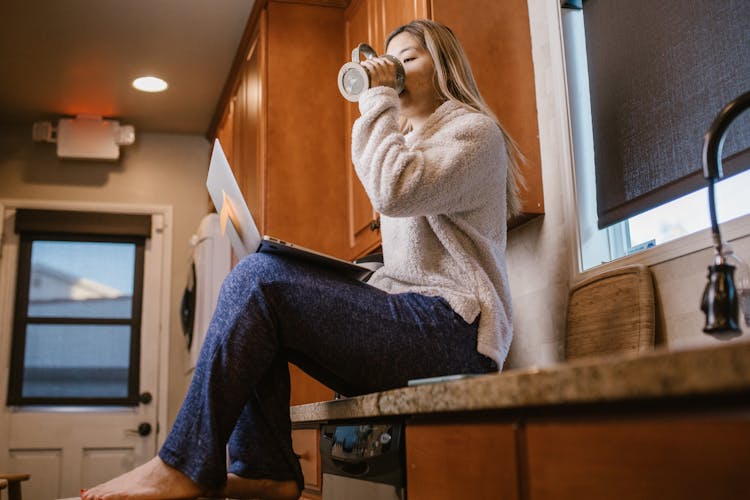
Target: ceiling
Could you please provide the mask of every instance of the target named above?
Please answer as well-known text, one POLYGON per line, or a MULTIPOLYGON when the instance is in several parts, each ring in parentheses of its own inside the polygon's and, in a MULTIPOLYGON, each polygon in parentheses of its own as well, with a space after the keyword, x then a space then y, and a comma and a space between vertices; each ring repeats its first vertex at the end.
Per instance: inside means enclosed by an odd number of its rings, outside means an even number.
POLYGON ((80 114, 96 114, 135 126, 137 132, 162 132, 203 134, 207 132, 253 5, 254 0, 5 0, 0 11, 0 124, 29 125, 30 134, 32 122, 80 114), (142 75, 156 75, 166 80, 170 86, 164 93, 152 94, 137 91, 131 85, 132 80, 142 75))

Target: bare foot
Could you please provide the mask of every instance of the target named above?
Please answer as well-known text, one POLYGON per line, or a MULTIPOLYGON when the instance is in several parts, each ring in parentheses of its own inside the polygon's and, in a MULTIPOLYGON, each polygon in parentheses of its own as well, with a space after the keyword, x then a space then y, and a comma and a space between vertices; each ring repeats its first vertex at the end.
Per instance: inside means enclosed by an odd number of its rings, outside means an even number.
POLYGON ((286 500, 297 500, 300 495, 300 491, 297 485, 296 481, 278 481, 267 479, 253 479, 245 478, 229 473, 227 476, 227 484, 223 490, 209 496, 216 497, 238 499, 286 500))
POLYGON ((191 499, 199 496, 204 492, 199 486, 179 471, 167 465, 157 456, 146 463, 123 475, 88 490, 81 490, 81 500, 166 500, 191 499))

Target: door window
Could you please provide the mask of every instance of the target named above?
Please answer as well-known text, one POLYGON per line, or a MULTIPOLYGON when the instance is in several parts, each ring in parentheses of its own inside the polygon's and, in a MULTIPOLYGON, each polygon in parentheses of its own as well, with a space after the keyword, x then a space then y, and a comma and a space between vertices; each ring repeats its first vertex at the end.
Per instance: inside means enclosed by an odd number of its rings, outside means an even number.
POLYGON ((26 233, 21 232, 20 239, 15 312, 8 400, 8 405, 93 405, 100 404, 133 405, 138 404, 141 306, 145 238, 141 236, 26 233))

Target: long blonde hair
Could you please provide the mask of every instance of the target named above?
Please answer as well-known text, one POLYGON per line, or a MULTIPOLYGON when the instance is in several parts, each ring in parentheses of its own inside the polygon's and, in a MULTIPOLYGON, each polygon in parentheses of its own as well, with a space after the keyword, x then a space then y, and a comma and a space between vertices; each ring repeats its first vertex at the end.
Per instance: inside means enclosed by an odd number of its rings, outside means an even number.
POLYGON ((501 132, 505 141, 508 162, 506 187, 507 213, 508 218, 519 213, 521 206, 519 191, 525 184, 518 162, 525 160, 516 143, 507 133, 495 115, 486 104, 478 89, 466 55, 459 41, 448 27, 428 19, 418 19, 396 29, 387 37, 386 47, 396 35, 405 32, 414 36, 431 55, 435 69, 436 86, 441 97, 486 115, 495 121, 501 132))

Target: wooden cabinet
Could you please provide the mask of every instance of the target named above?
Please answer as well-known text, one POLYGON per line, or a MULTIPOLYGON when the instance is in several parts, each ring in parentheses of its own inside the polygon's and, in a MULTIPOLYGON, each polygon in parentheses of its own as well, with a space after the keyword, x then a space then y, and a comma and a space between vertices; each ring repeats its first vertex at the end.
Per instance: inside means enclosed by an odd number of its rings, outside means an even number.
MULTIPOLYGON (((351 51, 361 43, 368 43, 379 53, 384 53, 386 37, 392 30, 416 18, 426 17, 428 9, 427 0, 353 0, 345 12, 344 32, 345 41, 342 61, 350 59, 351 51)), ((351 132, 354 121, 359 117, 358 103, 350 103, 343 100, 345 108, 346 174, 347 190, 347 212, 349 253, 348 258, 354 259, 370 252, 380 245, 380 233, 377 221, 378 215, 373 209, 368 197, 355 172, 351 160, 351 132)))
POLYGON ((387 36, 395 29, 415 19, 429 17, 429 0, 380 0, 380 5, 378 22, 380 39, 378 37, 379 50, 385 52, 385 45, 387 36))
MULTIPOLYGON (((346 182, 341 172, 344 161, 344 114, 335 79, 341 63, 340 51, 343 44, 343 7, 276 1, 258 1, 255 7, 238 55, 215 133, 222 141, 240 186, 260 231, 326 253, 342 257, 348 257, 346 182)), ((293 404, 332 399, 334 392, 292 366, 293 404)))
POLYGON ((731 414, 688 415, 672 417, 648 417, 529 422, 526 427, 526 441, 528 498, 536 500, 597 499, 641 499, 645 500, 720 499, 750 498, 748 475, 750 468, 750 419, 747 412, 731 414))
POLYGON ((474 499, 494 499, 513 500, 518 499, 517 427, 514 423, 488 422, 434 423, 408 424, 406 428, 406 469, 409 500, 474 499))
POLYGON ((263 153, 265 144, 265 117, 262 111, 264 102, 266 23, 265 11, 263 10, 251 35, 249 46, 240 60, 237 79, 216 131, 215 136, 220 142, 259 230, 263 233, 264 219, 263 205, 264 199, 264 188, 265 158, 263 153))
POLYGON ((264 12, 260 19, 250 47, 246 55, 237 89, 233 99, 232 111, 234 116, 231 163, 249 208, 259 227, 259 231, 263 232, 265 227, 264 196, 265 173, 266 169, 264 150, 265 146, 265 123, 263 110, 266 67, 265 53, 266 37, 266 16, 264 12))
POLYGON ((342 257, 347 257, 346 224, 346 182, 341 174, 344 163, 344 111, 335 78, 342 63, 340 49, 344 42, 343 29, 343 9, 317 5, 268 1, 268 49, 266 181, 266 231, 270 234, 322 252, 342 257))
MULTIPOLYGON (((426 17, 450 26, 466 51, 479 88, 488 105, 517 144, 525 159, 522 165, 526 186, 522 193, 522 214, 509 221, 509 227, 514 227, 544 212, 534 75, 528 14, 526 0, 512 0, 499 2, 494 0, 388 0, 353 0, 345 12, 345 59, 349 58, 352 49, 359 43, 364 41, 372 45, 379 53, 384 51, 386 37, 394 29, 414 19, 426 17)), ((346 111, 348 232, 351 258, 359 257, 377 247, 380 242, 380 233, 376 225, 377 216, 351 165, 350 131, 353 123, 359 115, 356 103, 346 103, 346 111)))
MULTIPOLYGON (((354 170, 351 158, 351 131, 354 122, 359 115, 358 104, 342 100, 345 107, 345 130, 344 135, 346 147, 345 154, 345 170, 347 205, 347 231, 349 251, 348 258, 354 259, 367 253, 378 246, 380 242, 380 231, 374 226, 377 216, 361 183, 354 170)), ((377 27, 375 22, 376 0, 354 0, 346 10, 344 28, 345 34, 344 55, 344 61, 349 59, 352 50, 360 43, 367 43, 377 50, 377 27)))
POLYGON ((750 468, 750 414, 745 407, 730 407, 725 410, 665 410, 634 413, 620 407, 615 411, 580 412, 549 410, 549 416, 537 417, 516 416, 516 423, 487 416, 477 421, 444 421, 436 423, 406 423, 406 469, 409 500, 452 500, 457 498, 550 500, 609 499, 671 500, 694 499, 730 500, 750 497, 750 483, 747 472, 750 468))
POLYGON ((450 27, 463 46, 469 60, 479 89, 488 105, 496 115, 509 135, 515 140, 526 159, 522 167, 527 187, 522 193, 522 214, 509 222, 510 228, 544 212, 534 72, 532 56, 527 0, 461 0, 431 0, 431 18, 450 27))
POLYGON ((297 366, 290 364, 289 367, 291 383, 290 406, 294 406, 298 405, 331 400, 335 397, 332 390, 310 377, 297 366))
POLYGON ((359 114, 356 104, 346 103, 338 94, 334 77, 357 43, 368 42, 382 53, 386 37, 394 28, 415 18, 428 17, 449 25, 463 44, 485 99, 526 157, 523 169, 527 187, 523 197, 523 215, 510 222, 510 228, 544 211, 534 78, 527 4, 525 0, 492 1, 488 0, 365 0, 314 2, 267 0, 256 3, 249 33, 242 45, 229 95, 225 96, 213 134, 220 136, 235 169, 252 211, 263 231, 340 257, 355 258, 375 249, 381 242, 374 211, 351 165, 350 128, 359 114))
POLYGON ((300 464, 304 478, 305 487, 301 497, 304 500, 320 500, 321 496, 322 480, 321 461, 319 444, 320 436, 319 428, 299 428, 292 430, 293 449, 299 457, 300 464))
MULTIPOLYGON (((343 134, 343 110, 335 79, 341 62, 337 50, 343 42, 342 26, 344 10, 313 5, 269 1, 267 6, 268 28, 266 103, 265 115, 267 140, 265 149, 264 210, 264 226, 267 233, 325 253, 346 258, 346 225, 345 182, 340 174, 344 156, 341 138, 343 134)), ((296 404, 333 399, 334 392, 290 365, 293 391, 292 404, 296 404)))
POLYGON ((346 221, 346 183, 340 171, 344 162, 344 112, 335 79, 341 63, 340 49, 343 45, 343 9, 324 5, 269 0, 258 2, 254 8, 247 34, 235 63, 236 68, 214 135, 221 139, 252 213, 261 231, 333 255, 346 257, 348 252, 346 221))

